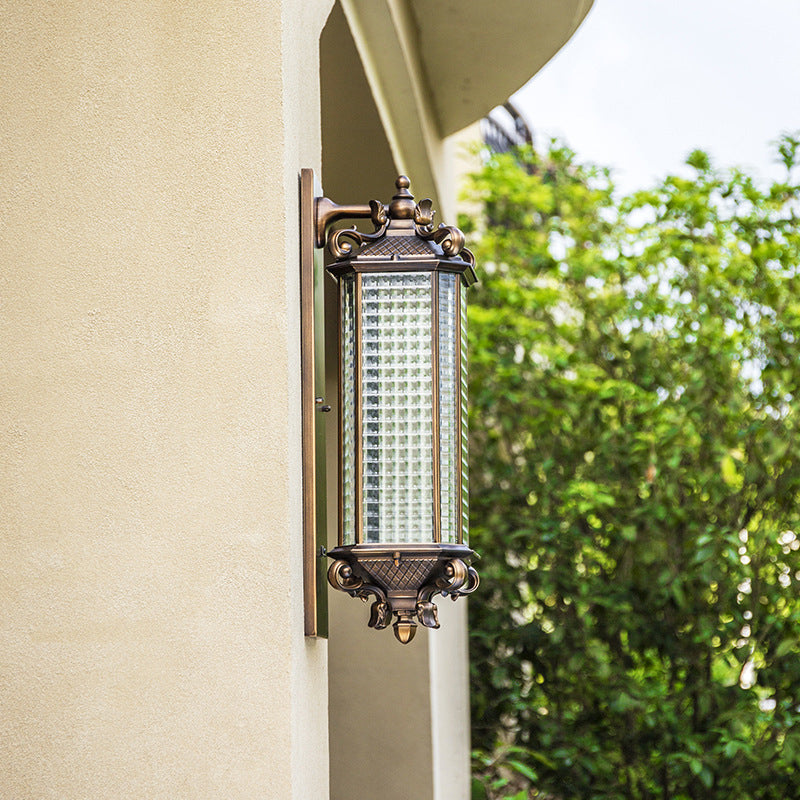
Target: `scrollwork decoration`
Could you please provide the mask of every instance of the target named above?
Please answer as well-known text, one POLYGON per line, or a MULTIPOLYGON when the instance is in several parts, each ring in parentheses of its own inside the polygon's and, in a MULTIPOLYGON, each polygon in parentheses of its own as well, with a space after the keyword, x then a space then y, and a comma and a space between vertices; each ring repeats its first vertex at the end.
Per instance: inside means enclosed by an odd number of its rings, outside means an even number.
POLYGON ((372 233, 367 233, 359 231, 355 226, 336 230, 330 233, 328 240, 328 248, 332 255, 338 259, 349 256, 352 252, 354 246, 362 247, 365 242, 371 241, 375 241, 383 237, 389 224, 388 217, 386 217, 384 222, 372 233))
POLYGON ((438 228, 433 229, 433 211, 430 207, 430 200, 423 200, 415 209, 415 230, 417 235, 424 240, 428 241, 432 240, 441 247, 444 255, 450 258, 459 257, 471 266, 475 264, 474 255, 465 246, 465 235, 458 227, 440 224, 438 228), (423 204, 427 204, 423 209, 423 204))
POLYGON ((422 625, 429 628, 438 629, 440 626, 438 619, 438 610, 436 606, 433 602, 427 601, 417 603, 416 608, 417 617, 422 625))
POLYGON ((422 587, 418 593, 416 609, 419 622, 427 627, 439 628, 437 608, 431 599, 440 592, 443 596, 449 596, 454 600, 461 596, 471 594, 479 586, 479 577, 477 571, 460 559, 452 559, 444 567, 440 576, 432 583, 422 587))
POLYGON ((328 580, 333 587, 361 600, 367 602, 371 594, 377 599, 371 604, 369 626, 380 630, 387 627, 391 619, 392 611, 384 591, 375 585, 367 583, 353 573, 352 565, 341 559, 332 563, 328 571, 328 580))
POLYGON ((467 248, 463 248, 460 254, 460 258, 467 263, 470 267, 475 268, 475 258, 473 253, 467 248))
POLYGON ((421 200, 415 207, 414 212, 414 219, 416 231, 418 235, 427 234, 433 230, 433 221, 435 213, 432 207, 432 200, 429 198, 421 200))
POLYGON ((459 590, 466 582, 468 578, 468 568, 464 561, 456 558, 449 561, 444 567, 441 575, 435 582, 436 588, 442 591, 446 591, 451 592, 459 590))
POLYGON ((431 237, 433 241, 440 245, 445 255, 449 257, 457 257, 465 247, 465 237, 462 231, 454 226, 448 226, 441 224, 431 237))
POLYGON ((371 212, 371 220, 376 229, 387 224, 389 220, 387 206, 376 200, 370 200, 369 204, 371 212))
POLYGON ((388 627, 394 614, 397 618, 394 635, 404 644, 412 640, 417 623, 429 628, 439 628, 438 610, 432 598, 438 594, 455 599, 472 593, 479 586, 478 572, 462 557, 454 556, 443 559, 433 556, 430 560, 414 555, 416 562, 430 565, 422 568, 429 576, 421 586, 407 586, 408 572, 403 570, 404 556, 398 552, 388 552, 377 560, 374 555, 368 560, 358 561, 350 551, 345 559, 336 559, 329 568, 328 579, 332 586, 366 602, 374 596, 370 611, 369 627, 380 629, 388 627))
POLYGON ((461 586, 457 591, 448 592, 454 601, 459 597, 469 595, 477 589, 480 583, 479 575, 475 569, 470 566, 467 570, 468 575, 465 585, 461 586))
POLYGON ((328 579, 331 585, 335 588, 353 595, 364 584, 363 580, 355 575, 350 564, 346 561, 340 559, 333 562, 328 569, 328 579))
POLYGON ((358 230, 355 226, 335 230, 329 233, 328 240, 328 249, 337 259, 349 256, 353 251, 354 246, 361 248, 365 242, 378 240, 383 237, 389 224, 389 217, 387 207, 376 200, 371 200, 369 204, 370 210, 370 218, 376 229, 371 233, 366 233, 358 230))
MULTIPOLYGON (((336 259, 344 259, 350 257, 367 242, 373 242, 382 238, 395 219, 402 223, 412 217, 416 236, 426 241, 432 241, 441 247, 444 256, 448 258, 460 258, 471 266, 475 264, 473 255, 465 246, 465 236, 459 228, 440 224, 438 228, 433 227, 435 213, 431 198, 426 198, 414 204, 412 195, 407 191, 408 179, 401 175, 397 182, 398 191, 389 207, 376 200, 369 200, 369 217, 376 229, 370 234, 358 230, 355 226, 329 231, 327 238, 328 249, 336 259)), ((335 215, 329 211, 330 220, 342 217, 345 207, 334 207, 335 215)), ((358 216, 366 216, 366 207, 358 207, 358 216)))
POLYGON ((376 600, 371 607, 371 613, 368 626, 379 630, 388 627, 392 616, 392 610, 390 605, 385 601, 376 600))

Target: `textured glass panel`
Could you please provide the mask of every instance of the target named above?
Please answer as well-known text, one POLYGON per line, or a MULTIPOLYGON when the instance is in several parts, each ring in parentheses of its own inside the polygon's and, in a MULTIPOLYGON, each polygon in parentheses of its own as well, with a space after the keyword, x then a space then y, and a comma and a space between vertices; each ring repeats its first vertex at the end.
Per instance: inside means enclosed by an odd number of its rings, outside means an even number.
POLYGON ((447 543, 458 542, 457 483, 461 457, 460 444, 457 440, 458 429, 457 422, 458 405, 456 393, 460 391, 460 367, 457 363, 457 336, 461 335, 457 327, 457 275, 450 273, 438 273, 439 359, 439 411, 440 443, 441 541, 447 543))
POLYGON ((366 542, 395 543, 432 541, 433 499, 432 470, 432 359, 431 351, 432 298, 430 273, 385 273, 378 275, 364 274, 362 278, 362 371, 364 496, 363 500, 364 538, 366 542))
POLYGON ((463 543, 468 544, 469 511, 468 498, 468 403, 467 376, 467 312, 464 286, 459 286, 460 301, 461 337, 461 353, 460 376, 461 406, 461 509, 462 539, 463 543))
POLYGON ((342 487, 343 491, 342 540, 343 545, 355 544, 355 500, 356 496, 355 475, 355 374, 356 370, 355 297, 355 275, 346 275, 340 280, 341 302, 341 327, 342 411, 342 487))

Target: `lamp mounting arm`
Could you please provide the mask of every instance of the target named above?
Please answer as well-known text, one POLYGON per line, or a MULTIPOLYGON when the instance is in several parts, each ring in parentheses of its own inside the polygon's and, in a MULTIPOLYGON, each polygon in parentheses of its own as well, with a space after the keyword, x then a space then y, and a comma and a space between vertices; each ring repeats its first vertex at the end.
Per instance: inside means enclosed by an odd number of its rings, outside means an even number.
POLYGON ((320 248, 325 246, 326 232, 329 226, 335 222, 342 219, 372 218, 375 223, 375 216, 385 215, 385 208, 374 200, 370 204, 340 205, 325 197, 316 197, 314 203, 314 225, 315 245, 320 248), (376 206, 381 206, 377 210, 376 206))

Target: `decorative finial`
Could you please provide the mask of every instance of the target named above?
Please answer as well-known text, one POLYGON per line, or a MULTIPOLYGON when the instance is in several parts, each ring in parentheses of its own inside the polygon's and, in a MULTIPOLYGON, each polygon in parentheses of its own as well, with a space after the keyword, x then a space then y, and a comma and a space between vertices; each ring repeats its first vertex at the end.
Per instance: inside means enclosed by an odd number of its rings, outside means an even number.
POLYGON ((397 191, 392 200, 389 207, 389 213, 391 218, 397 220, 404 219, 413 219, 414 215, 415 205, 413 195, 407 190, 411 183, 406 175, 400 175, 396 180, 396 185, 397 191))
POLYGON ((396 638, 403 644, 407 644, 414 638, 416 631, 416 623, 407 615, 399 617, 393 626, 396 638))

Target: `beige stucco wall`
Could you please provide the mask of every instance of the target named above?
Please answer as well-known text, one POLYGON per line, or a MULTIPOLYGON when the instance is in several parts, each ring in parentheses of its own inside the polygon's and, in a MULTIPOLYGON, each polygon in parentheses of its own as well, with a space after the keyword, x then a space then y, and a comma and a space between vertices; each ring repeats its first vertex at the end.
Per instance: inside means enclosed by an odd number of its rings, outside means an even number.
POLYGON ((317 39, 330 3, 324 0, 91 3, 16 1, 0 7, 0 461, 0 796, 12 798, 322 798, 327 796, 326 644, 302 636, 300 574, 299 388, 296 190, 299 167, 319 165, 317 39))

